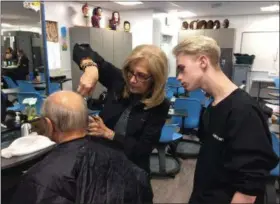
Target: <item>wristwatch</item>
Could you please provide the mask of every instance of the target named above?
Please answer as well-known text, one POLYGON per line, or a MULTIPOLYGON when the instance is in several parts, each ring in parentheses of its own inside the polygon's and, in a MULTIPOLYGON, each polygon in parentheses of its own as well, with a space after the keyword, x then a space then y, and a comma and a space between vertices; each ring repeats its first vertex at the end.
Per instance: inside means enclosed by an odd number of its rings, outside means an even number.
POLYGON ((84 71, 85 71, 86 68, 90 66, 94 66, 97 67, 97 64, 95 62, 91 61, 86 61, 88 62, 81 63, 80 66, 81 70, 84 71))

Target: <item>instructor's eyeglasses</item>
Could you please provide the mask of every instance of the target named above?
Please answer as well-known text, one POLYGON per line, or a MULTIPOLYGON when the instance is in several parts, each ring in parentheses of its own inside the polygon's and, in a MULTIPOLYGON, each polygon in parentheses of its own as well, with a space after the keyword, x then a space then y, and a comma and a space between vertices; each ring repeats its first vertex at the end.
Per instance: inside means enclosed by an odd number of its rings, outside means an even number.
POLYGON ((134 76, 137 82, 141 82, 142 83, 147 81, 151 79, 152 77, 153 76, 142 73, 137 72, 139 73, 133 73, 133 72, 129 70, 127 74, 127 76, 129 80, 134 76))

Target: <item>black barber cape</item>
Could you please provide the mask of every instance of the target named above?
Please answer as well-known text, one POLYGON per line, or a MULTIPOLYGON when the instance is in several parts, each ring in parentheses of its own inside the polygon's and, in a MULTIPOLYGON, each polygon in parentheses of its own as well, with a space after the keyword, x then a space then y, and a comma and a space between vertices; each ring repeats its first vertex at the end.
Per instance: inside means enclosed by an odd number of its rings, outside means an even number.
POLYGON ((272 147, 270 133, 267 122, 256 100, 252 98, 244 91, 237 89, 222 101, 215 106, 210 105, 205 111, 202 117, 199 128, 198 135, 202 143, 196 166, 193 191, 189 203, 194 204, 215 203, 219 204, 230 203, 233 196, 236 192, 254 196, 261 196, 264 192, 266 179, 270 171, 277 165, 278 159, 274 153, 272 147))
POLYGON ((13 198, 12 204, 100 204, 116 204, 131 203, 135 204, 148 203, 152 203, 152 193, 147 175, 144 171, 128 160, 122 152, 112 148, 108 147, 104 139, 92 137, 87 137, 75 140, 58 145, 55 149, 40 162, 33 166, 23 177, 13 198))

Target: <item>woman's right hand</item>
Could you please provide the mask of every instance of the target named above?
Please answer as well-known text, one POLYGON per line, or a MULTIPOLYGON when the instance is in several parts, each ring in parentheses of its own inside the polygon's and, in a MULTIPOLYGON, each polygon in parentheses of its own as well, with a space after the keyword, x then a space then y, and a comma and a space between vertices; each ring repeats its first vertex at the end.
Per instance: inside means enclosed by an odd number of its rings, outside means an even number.
MULTIPOLYGON (((89 96, 92 92, 95 87, 99 77, 97 67, 92 66, 88 66, 84 71, 84 74, 82 75, 80 79, 80 83, 77 91, 83 96, 89 96)), ((80 65, 88 62, 87 61, 91 62, 95 60, 93 56, 92 57, 93 53, 94 53, 89 44, 75 44, 74 48, 73 49, 73 59, 78 66, 82 66, 80 65)))
POLYGON ((80 79, 80 81, 77 92, 81 94, 81 95, 85 97, 86 96, 90 96, 95 87, 99 77, 98 75, 98 71, 97 67, 91 66, 93 67, 87 67, 84 72, 80 79))

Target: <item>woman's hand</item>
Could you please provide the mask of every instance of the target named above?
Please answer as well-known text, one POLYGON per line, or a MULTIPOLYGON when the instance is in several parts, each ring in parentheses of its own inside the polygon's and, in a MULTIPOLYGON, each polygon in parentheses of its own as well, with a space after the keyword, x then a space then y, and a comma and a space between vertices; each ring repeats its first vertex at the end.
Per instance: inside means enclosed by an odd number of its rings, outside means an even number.
POLYGON ((90 135, 102 137, 112 140, 113 140, 114 136, 115 133, 105 125, 102 119, 98 116, 92 116, 94 117, 89 117, 89 121, 88 132, 89 132, 88 134, 90 135))
MULTIPOLYGON (((77 91, 81 94, 81 95, 86 96, 90 95, 94 88, 99 78, 98 71, 97 67, 93 66, 89 66, 84 70, 84 74, 80 77, 80 83, 77 91)), ((73 49, 73 61, 81 68, 82 65, 84 65, 89 62, 93 62, 94 60, 92 56, 93 52, 89 44, 75 44, 74 48, 73 49)))
MULTIPOLYGON (((98 79, 98 71, 97 67, 87 67, 85 70, 84 74, 82 75, 80 79, 80 83, 78 87, 78 93, 79 93, 83 96, 87 96, 91 95, 91 94, 95 87, 97 83, 98 79)), ((85 63, 86 63, 87 59, 86 59, 80 64, 85 63)))

